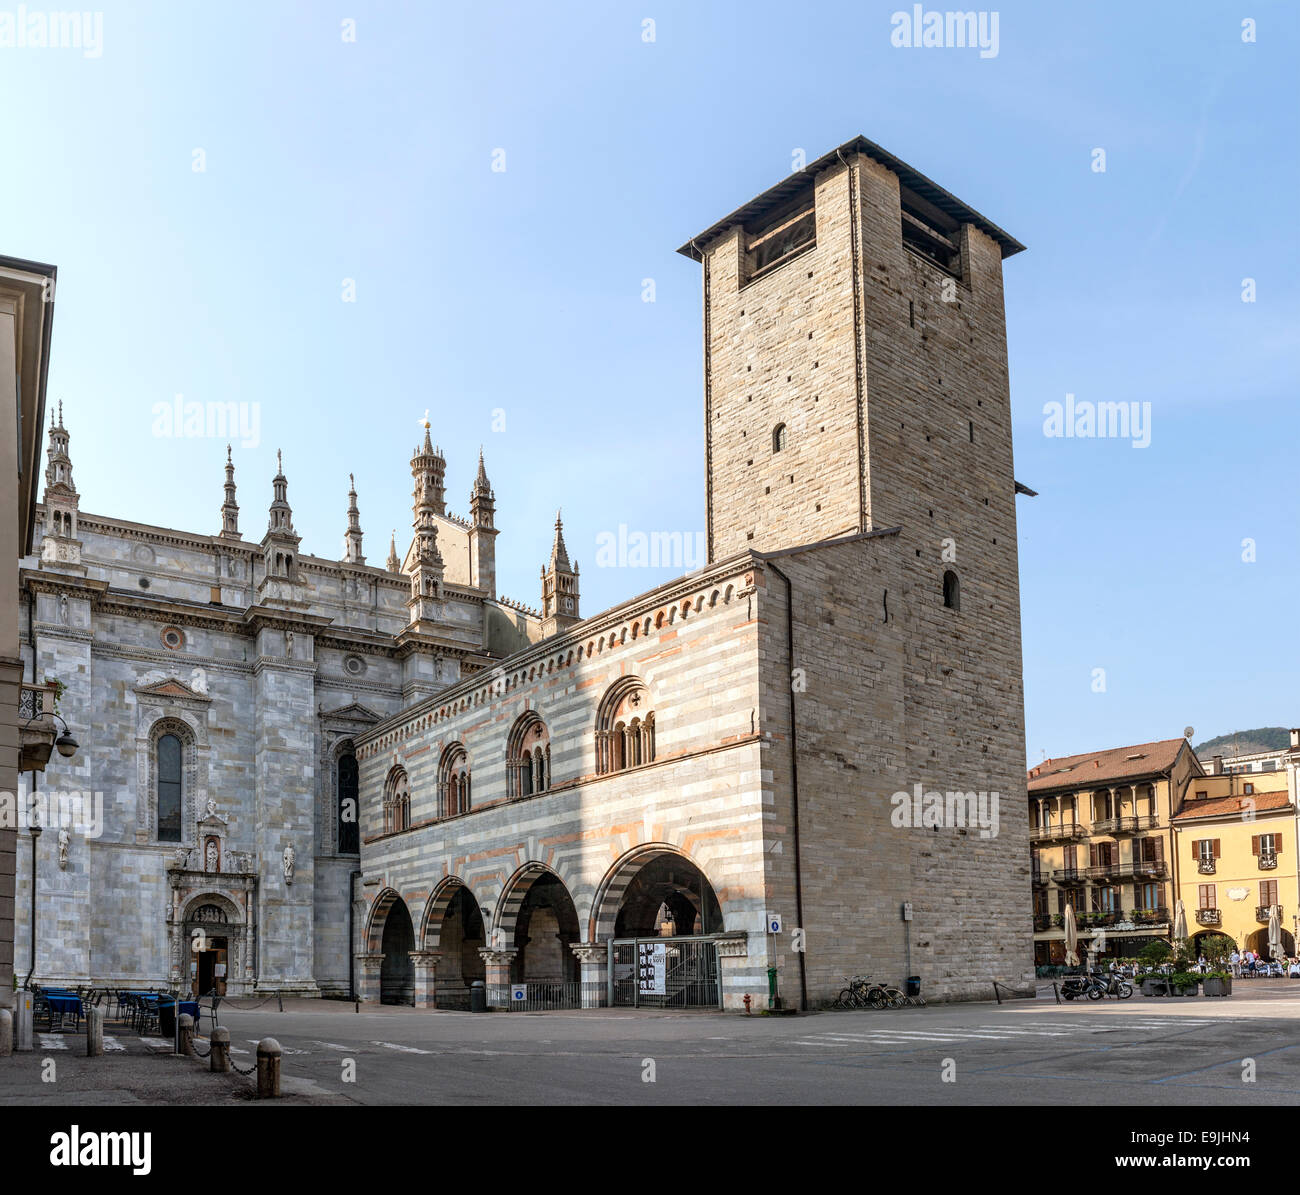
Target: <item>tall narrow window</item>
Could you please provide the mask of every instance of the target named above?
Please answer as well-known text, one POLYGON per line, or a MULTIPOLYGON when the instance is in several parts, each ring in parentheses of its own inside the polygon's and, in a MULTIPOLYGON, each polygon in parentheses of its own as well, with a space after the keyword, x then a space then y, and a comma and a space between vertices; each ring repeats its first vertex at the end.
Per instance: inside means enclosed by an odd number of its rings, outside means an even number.
POLYGON ((166 734, 159 739, 157 745, 157 786, 158 840, 164 842, 181 842, 182 804, 182 743, 176 735, 166 734))
POLYGON ((955 610, 960 610, 960 602, 959 581, 955 572, 949 570, 944 573, 943 582, 943 603, 945 607, 955 610))
POLYGON ((772 433, 772 449, 774 453, 784 450, 787 444, 787 426, 783 423, 776 425, 772 433))
POLYGON ((338 851, 344 854, 355 854, 359 852, 358 767, 355 755, 350 751, 340 756, 338 762, 338 851))

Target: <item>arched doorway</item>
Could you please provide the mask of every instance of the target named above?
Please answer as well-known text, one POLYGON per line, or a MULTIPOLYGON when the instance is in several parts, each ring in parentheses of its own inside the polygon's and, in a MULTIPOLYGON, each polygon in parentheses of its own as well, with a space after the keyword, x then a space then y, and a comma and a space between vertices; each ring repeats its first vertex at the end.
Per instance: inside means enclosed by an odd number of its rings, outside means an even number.
POLYGON ((700 867, 676 849, 666 845, 649 845, 628 854, 615 865, 600 886, 593 906, 592 941, 612 940, 609 977, 613 1004, 666 1008, 721 1007, 722 993, 716 936, 725 930, 721 907, 714 888, 700 867))
MULTIPOLYGON (((1248 936, 1246 943, 1246 948, 1265 960, 1272 961, 1274 957, 1269 948, 1269 942, 1268 929, 1264 927, 1255 931, 1248 936)), ((1282 951, 1278 957, 1293 957, 1295 953, 1295 940, 1293 934, 1283 928, 1280 935, 1282 951)))
MULTIPOLYGON (((666 851, 650 857, 636 867, 623 886, 612 928, 612 937, 619 938, 650 936, 690 936, 721 932, 723 925, 721 909, 712 885, 699 867, 683 855, 666 851)), ((606 900, 615 895, 612 884, 606 900)))
POLYGON ((471 890, 458 879, 452 878, 441 883, 430 899, 425 915, 422 937, 424 950, 438 953, 434 1002, 438 1008, 469 1008, 469 986, 476 980, 485 980, 485 964, 479 952, 486 944, 486 933, 479 905, 471 890))
POLYGON ((511 965, 511 981, 531 983, 575 981, 578 977, 578 963, 570 947, 581 940, 577 910, 567 888, 556 874, 548 870, 539 870, 518 880, 524 890, 520 900, 517 890, 513 890, 504 903, 509 909, 512 896, 519 901, 514 917, 513 946, 517 953, 511 965))
POLYGON ((414 1004, 414 965, 409 953, 415 949, 414 929, 405 902, 399 898, 392 902, 385 916, 381 941, 380 1002, 387 1004, 414 1004))

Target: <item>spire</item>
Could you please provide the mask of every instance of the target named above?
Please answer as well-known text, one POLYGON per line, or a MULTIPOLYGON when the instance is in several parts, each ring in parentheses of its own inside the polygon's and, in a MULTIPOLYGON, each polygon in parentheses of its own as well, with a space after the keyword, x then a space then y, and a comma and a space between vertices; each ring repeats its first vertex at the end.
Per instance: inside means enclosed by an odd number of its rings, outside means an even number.
POLYGON ((550 561, 552 570, 568 572, 571 570, 567 549, 563 537, 563 533, 561 512, 557 509, 557 517, 555 523, 555 534, 550 561))
POLYGON ((279 533, 295 537, 292 521, 292 511, 287 498, 287 479, 283 473, 282 456, 281 450, 277 450, 277 473, 273 479, 273 500, 269 509, 268 534, 279 533))
POLYGON ((571 566, 564 539, 561 512, 557 511, 554 540, 548 567, 542 569, 542 634, 546 637, 565 630, 580 621, 578 571, 576 564, 571 566))
POLYGON ((494 541, 498 532, 495 527, 495 501, 484 463, 483 451, 480 446, 477 473, 470 499, 471 529, 469 539, 471 584, 486 591, 490 597, 495 595, 496 582, 494 541))
POLYGON ((349 473, 349 503, 347 512, 348 524, 344 540, 345 562, 360 565, 366 561, 362 550, 362 530, 360 526, 354 477, 349 473))
POLYGON ((397 554, 395 543, 395 528, 390 538, 390 550, 386 565, 387 571, 398 574, 401 570, 401 562, 397 554))
POLYGON ((481 493, 491 494, 491 487, 485 469, 484 459, 482 446, 481 445, 478 460, 478 468, 473 492, 476 494, 481 493))
POLYGON ((240 538, 238 526, 238 515, 239 509, 236 499, 236 487, 234 479, 234 468, 231 453, 231 446, 228 444, 224 486, 225 498, 221 508, 222 520, 221 537, 236 539, 240 538))
POLYGON ((62 404, 60 400, 56 424, 52 406, 44 494, 45 516, 42 546, 42 561, 52 565, 80 566, 80 544, 78 535, 79 499, 73 479, 69 447, 70 436, 63 422, 62 404))

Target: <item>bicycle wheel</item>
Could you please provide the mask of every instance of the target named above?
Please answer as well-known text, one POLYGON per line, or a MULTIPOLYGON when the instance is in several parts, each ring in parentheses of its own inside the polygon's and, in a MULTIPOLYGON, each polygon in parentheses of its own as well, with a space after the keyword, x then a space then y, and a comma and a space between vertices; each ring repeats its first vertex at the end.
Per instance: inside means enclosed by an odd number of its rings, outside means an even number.
POLYGON ((874 987, 866 994, 866 998, 869 1002, 870 1006, 875 1009, 881 1009, 887 1006, 887 998, 882 988, 878 987, 874 987))
POLYGON ((901 1007, 905 1005, 905 998, 903 994, 899 989, 887 986, 884 990, 884 994, 889 1007, 901 1007))
POLYGON ((851 990, 847 988, 840 991, 835 1007, 842 1009, 852 1009, 855 1005, 854 996, 851 990))

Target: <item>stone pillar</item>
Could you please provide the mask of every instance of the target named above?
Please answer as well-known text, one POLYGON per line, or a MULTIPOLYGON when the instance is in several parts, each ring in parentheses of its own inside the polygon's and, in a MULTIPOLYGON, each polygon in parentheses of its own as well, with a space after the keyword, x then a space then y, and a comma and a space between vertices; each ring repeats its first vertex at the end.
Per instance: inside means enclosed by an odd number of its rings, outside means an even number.
MULTIPOLYGON (((719 978, 724 1010, 743 1010, 746 991, 766 1003, 768 988, 766 969, 761 958, 750 960, 748 948, 748 935, 743 931, 715 939, 719 968, 719 978)), ((788 975, 784 971, 781 976, 781 994, 784 1001, 797 1007, 800 999, 800 991, 787 992, 784 987, 788 975)), ((781 959, 772 962, 779 967, 781 959)))
POLYGON ((381 992, 381 969, 384 955, 380 953, 372 954, 361 953, 354 956, 357 966, 357 976, 358 998, 365 1002, 379 1003, 381 992))
POLYGON ((436 1008, 436 974, 437 964, 441 957, 441 951, 412 951, 408 953, 414 968, 414 1007, 419 1008, 436 1008))
POLYGON ((485 964, 485 981, 487 989, 487 999, 489 1007, 506 1007, 509 1002, 510 967, 517 955, 517 950, 504 950, 489 948, 479 948, 479 954, 485 964))
POLYGON ((86 1056, 91 1057, 98 1057, 103 1055, 104 1051, 103 1033, 104 1011, 97 1007, 91 1007, 86 1010, 85 1021, 86 1043, 86 1056))
POLYGON ((230 1069, 230 1032, 228 1028, 221 1026, 217 1026, 212 1029, 210 1036, 210 1073, 228 1073, 230 1069))
POLYGON ((608 996, 609 953, 610 947, 608 942, 574 943, 569 947, 580 962, 581 1008, 593 1008, 605 1006, 608 996))
POLYGON ((13 1051, 13 1014, 9 1008, 0 1008, 0 1058, 9 1057, 13 1051))
POLYGON ((17 992, 14 1006, 15 1026, 14 1049, 19 1052, 29 1052, 33 1050, 34 1028, 33 1003, 31 991, 22 990, 17 992))

